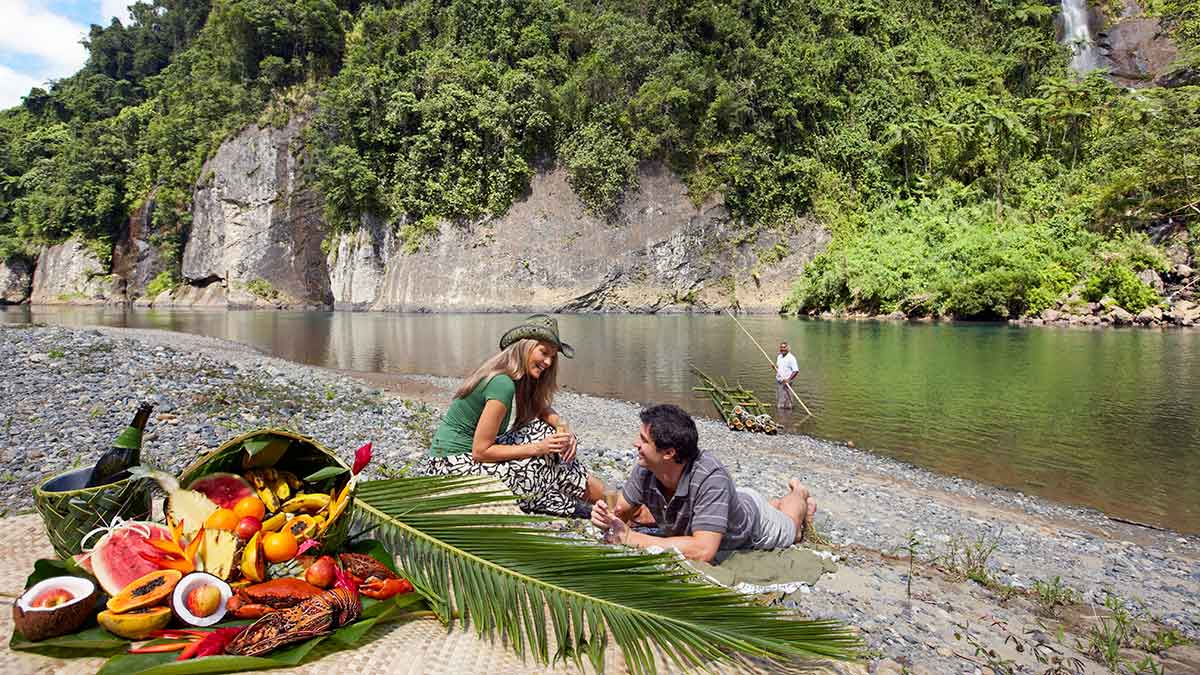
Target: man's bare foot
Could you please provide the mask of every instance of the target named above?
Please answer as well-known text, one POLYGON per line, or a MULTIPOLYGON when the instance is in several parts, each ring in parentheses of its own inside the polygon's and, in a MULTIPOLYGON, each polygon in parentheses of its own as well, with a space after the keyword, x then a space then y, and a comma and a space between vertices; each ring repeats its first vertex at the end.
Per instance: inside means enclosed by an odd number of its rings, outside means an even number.
POLYGON ((788 482, 789 492, 781 498, 771 500, 770 504, 789 517, 796 525, 795 543, 799 543, 803 538, 807 524, 816 513, 816 501, 810 494, 807 488, 801 485, 798 479, 792 479, 788 482))

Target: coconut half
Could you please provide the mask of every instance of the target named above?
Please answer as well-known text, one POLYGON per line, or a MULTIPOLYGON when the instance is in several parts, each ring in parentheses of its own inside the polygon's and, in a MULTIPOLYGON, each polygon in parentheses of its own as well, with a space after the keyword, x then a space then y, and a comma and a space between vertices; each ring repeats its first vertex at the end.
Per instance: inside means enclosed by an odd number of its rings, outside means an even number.
POLYGON ((204 627, 214 625, 225 617, 227 610, 226 605, 234 593, 228 583, 213 575, 205 572, 196 572, 187 575, 177 583, 172 595, 171 607, 176 616, 186 624, 197 627, 204 627), (200 593, 207 587, 215 588, 216 592, 211 598, 211 612, 202 616, 190 607, 188 600, 193 591, 200 593))
POLYGON ((79 577, 61 576, 42 580, 27 590, 13 604, 14 627, 29 641, 38 641, 71 633, 83 626, 94 612, 98 597, 96 586, 92 581, 79 577), (52 606, 43 607, 35 606, 38 600, 54 596, 56 590, 71 595, 52 606))

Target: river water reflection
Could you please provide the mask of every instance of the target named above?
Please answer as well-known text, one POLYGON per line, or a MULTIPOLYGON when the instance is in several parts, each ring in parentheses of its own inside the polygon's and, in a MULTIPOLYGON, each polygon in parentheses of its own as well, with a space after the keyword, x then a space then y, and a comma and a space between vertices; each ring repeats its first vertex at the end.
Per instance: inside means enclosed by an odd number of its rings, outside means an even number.
MULTIPOLYGON (((1200 533, 1200 332, 1120 329, 1015 328, 1003 325, 819 322, 771 317, 742 317, 743 323, 772 355, 780 339, 788 339, 802 369, 794 387, 817 416, 780 415, 788 429, 844 442, 940 471, 1097 508, 1121 517, 1200 533)), ((251 344, 277 356, 307 364, 362 371, 462 376, 494 350, 499 336, 519 316, 320 312, 174 311, 39 307, 6 309, 0 321, 37 321, 55 324, 148 327, 214 336, 251 344)), ((578 355, 561 369, 561 383, 577 391, 635 401, 677 403, 700 415, 714 415, 709 402, 692 398, 691 362, 710 374, 740 381, 766 401, 774 400, 773 373, 755 347, 727 317, 713 316, 560 315, 563 338, 575 345, 578 355)))

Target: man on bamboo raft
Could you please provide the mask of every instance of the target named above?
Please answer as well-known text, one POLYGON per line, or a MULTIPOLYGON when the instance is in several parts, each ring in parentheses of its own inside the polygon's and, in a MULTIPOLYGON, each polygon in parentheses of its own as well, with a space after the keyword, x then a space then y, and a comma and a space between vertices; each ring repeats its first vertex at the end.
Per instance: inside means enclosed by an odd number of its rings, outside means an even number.
POLYGON ((634 446, 638 453, 637 464, 618 495, 614 513, 602 499, 592 509, 592 523, 606 532, 608 541, 641 548, 657 547, 678 549, 686 558, 706 562, 718 562, 737 549, 780 549, 801 541, 807 523, 816 513, 816 501, 796 479, 790 480, 787 494, 769 501, 752 488, 736 488, 728 470, 710 453, 699 450, 697 427, 689 415, 675 405, 657 405, 641 411, 641 429, 634 446), (659 537, 632 530, 628 524, 645 506, 665 536, 659 537))

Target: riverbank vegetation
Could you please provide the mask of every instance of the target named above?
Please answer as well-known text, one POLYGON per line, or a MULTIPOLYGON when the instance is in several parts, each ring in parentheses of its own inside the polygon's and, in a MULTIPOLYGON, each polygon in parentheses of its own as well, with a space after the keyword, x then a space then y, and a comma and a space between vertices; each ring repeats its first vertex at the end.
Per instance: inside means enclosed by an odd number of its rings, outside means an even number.
MULTIPOLYGON (((1109 295, 1133 312, 1161 298, 1133 275, 1161 264, 1140 232, 1168 221, 1199 228, 1200 86, 1124 91, 1097 74, 1082 80, 1068 73, 1066 48, 1055 43, 1054 8, 1031 0, 983 0, 976 2, 808 0, 711 2, 421 0, 404 3, 337 0, 156 0, 135 5, 134 23, 92 29, 85 69, 0 114, 0 258, 79 232, 105 252, 130 212, 153 194, 157 244, 178 249, 202 163, 227 136, 251 121, 278 123, 303 108, 315 181, 334 229, 353 230, 368 212, 398 224, 410 250, 442 224, 504 212, 521 194, 542 162, 559 161, 578 197, 596 213, 612 213, 636 182, 639 163, 663 160, 685 179, 695 200, 717 192, 747 231, 804 216, 816 217, 834 231, 833 245, 799 279, 789 307, 795 311, 832 309, 999 318, 1038 312, 1070 292, 1109 295)), ((1196 46, 1196 15, 1187 3, 1159 0, 1147 8, 1163 16, 1186 48, 1196 46)))

